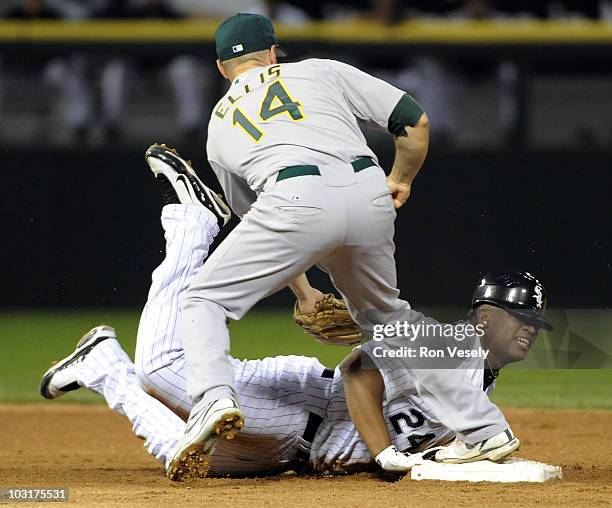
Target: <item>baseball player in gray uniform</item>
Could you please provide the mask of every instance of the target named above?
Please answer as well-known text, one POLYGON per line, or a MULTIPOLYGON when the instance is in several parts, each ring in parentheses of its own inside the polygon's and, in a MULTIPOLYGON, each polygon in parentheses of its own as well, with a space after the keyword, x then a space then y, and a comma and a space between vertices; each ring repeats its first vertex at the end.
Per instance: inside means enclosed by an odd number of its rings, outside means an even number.
MULTIPOLYGON (((315 358, 288 356, 242 361, 230 358, 234 372, 234 384, 242 401, 246 425, 233 441, 220 441, 212 451, 206 469, 191 471, 171 468, 171 461, 186 424, 178 415, 187 416, 193 404, 186 392, 186 362, 175 325, 181 300, 187 287, 206 258, 223 215, 217 206, 220 202, 199 181, 187 178, 179 197, 158 174, 159 166, 149 160, 168 203, 161 212, 166 241, 166 257, 156 270, 140 324, 136 366, 121 348, 114 329, 108 326, 96 326, 80 340, 74 353, 52 366, 43 377, 40 394, 52 400, 82 386, 104 396, 110 408, 130 419, 135 434, 145 440, 146 449, 165 466, 170 479, 179 480, 189 474, 235 475, 274 474, 291 469, 299 471, 305 467, 319 472, 348 472, 376 468, 376 463, 388 471, 406 471, 422 458, 417 452, 447 443, 457 435, 445 420, 445 412, 439 416, 420 396, 411 377, 404 375, 404 367, 395 368, 388 360, 377 360, 376 348, 390 349, 391 344, 371 341, 358 350, 373 356, 384 383, 383 434, 389 438, 395 451, 373 455, 360 434, 351 420, 342 377, 354 377, 350 355, 343 368, 327 369, 315 358)), ((530 307, 512 311, 517 290, 527 303, 534 294, 544 298, 543 288, 528 274, 511 271, 486 275, 477 288, 471 305, 472 321, 476 323, 490 318, 495 309, 500 313, 482 338, 482 345, 491 349, 488 358, 470 357, 462 364, 460 372, 476 391, 488 396, 493 388, 498 369, 511 362, 521 360, 534 343, 539 326, 549 326, 542 314, 538 314, 539 324, 534 322, 530 307), (524 321, 518 332, 514 320, 517 316, 524 321)), ((183 176, 194 176, 185 169, 183 176)), ((415 319, 425 319, 415 312, 415 319)))
POLYGON ((409 196, 411 183, 422 165, 428 146, 428 119, 419 104, 402 91, 351 66, 336 61, 312 59, 296 63, 277 64, 277 54, 282 55, 270 20, 259 15, 239 14, 224 21, 216 32, 219 71, 231 81, 230 89, 215 107, 209 124, 207 155, 232 208, 243 219, 195 275, 181 305, 180 326, 189 374, 188 391, 195 404, 173 462, 176 467, 187 467, 207 454, 220 436, 232 435, 245 424, 233 380, 234 373, 228 354, 230 342, 227 320, 238 320, 259 300, 281 288, 316 264, 327 272, 346 301, 353 319, 367 331, 375 323, 384 323, 399 312, 410 310, 407 302, 399 299, 393 253, 395 208, 401 206, 409 196), (358 119, 371 120, 387 128, 395 136, 396 156, 390 175, 386 177, 358 126, 358 119))

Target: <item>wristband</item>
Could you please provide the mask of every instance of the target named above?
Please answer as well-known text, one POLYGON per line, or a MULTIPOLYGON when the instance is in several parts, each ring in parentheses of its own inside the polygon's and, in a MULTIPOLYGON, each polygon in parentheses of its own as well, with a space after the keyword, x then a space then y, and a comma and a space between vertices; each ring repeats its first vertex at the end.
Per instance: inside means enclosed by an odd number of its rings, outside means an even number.
POLYGON ((375 458, 376 463, 380 466, 384 468, 383 464, 384 464, 398 453, 397 449, 394 445, 390 445, 378 454, 375 458))

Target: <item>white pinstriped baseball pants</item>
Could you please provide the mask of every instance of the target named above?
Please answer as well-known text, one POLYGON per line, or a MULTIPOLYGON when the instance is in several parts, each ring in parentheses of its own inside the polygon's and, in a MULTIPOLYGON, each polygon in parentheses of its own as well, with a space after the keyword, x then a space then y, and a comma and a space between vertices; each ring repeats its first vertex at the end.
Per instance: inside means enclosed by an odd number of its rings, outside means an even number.
MULTIPOLYGON (((87 356, 80 369, 79 383, 105 397, 110 408, 127 417, 132 423, 135 434, 145 440, 145 448, 165 465, 185 427, 184 421, 176 415, 188 416, 192 403, 186 392, 186 367, 176 323, 180 298, 194 273, 204 260, 217 229, 216 219, 200 206, 170 205, 163 209, 162 221, 166 235, 166 258, 153 274, 153 282, 139 327, 136 368, 116 340, 105 340, 87 356)), ((329 397, 331 379, 322 376, 324 367, 317 359, 298 356, 282 356, 261 360, 231 360, 246 419, 246 427, 234 441, 218 443, 212 455, 211 474, 262 473, 283 470, 295 457, 298 447, 304 446, 301 438, 311 413, 324 417, 329 397)))
POLYGON ((163 208, 161 219, 166 241, 166 254, 164 259, 152 274, 152 282, 148 296, 141 318, 138 331, 135 361, 137 375, 145 391, 157 398, 182 417, 187 418, 192 406, 191 398, 186 393, 186 367, 183 347, 178 327, 179 299, 208 254, 208 250, 219 230, 216 219, 213 215, 201 206, 171 205, 163 208))

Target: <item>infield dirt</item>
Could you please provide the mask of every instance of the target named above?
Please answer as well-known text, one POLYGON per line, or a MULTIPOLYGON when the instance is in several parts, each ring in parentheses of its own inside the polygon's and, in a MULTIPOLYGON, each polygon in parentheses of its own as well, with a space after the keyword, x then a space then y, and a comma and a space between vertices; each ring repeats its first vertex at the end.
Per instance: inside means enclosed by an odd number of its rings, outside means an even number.
POLYGON ((70 502, 81 505, 126 506, 171 504, 177 506, 269 506, 278 507, 295 506, 338 507, 455 506, 486 507, 503 505, 512 506, 602 506, 612 504, 612 411, 545 410, 504 408, 514 431, 523 441, 517 456, 563 466, 564 479, 540 484, 479 484, 425 481, 418 482, 405 478, 390 483, 371 473, 339 477, 290 476, 253 479, 207 479, 179 484, 167 480, 160 465, 146 453, 140 440, 134 437, 126 419, 101 406, 50 404, 36 405, 0 405, 0 418, 2 433, 0 452, 0 487, 69 487, 70 502))

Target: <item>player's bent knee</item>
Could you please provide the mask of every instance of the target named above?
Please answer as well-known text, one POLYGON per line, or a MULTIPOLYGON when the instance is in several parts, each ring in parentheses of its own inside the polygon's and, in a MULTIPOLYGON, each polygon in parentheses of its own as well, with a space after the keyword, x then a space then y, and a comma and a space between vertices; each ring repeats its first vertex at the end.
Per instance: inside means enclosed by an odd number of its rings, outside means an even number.
POLYGON ((149 393, 148 388, 150 385, 149 375, 152 373, 151 369, 147 369, 144 367, 142 362, 135 362, 135 370, 138 381, 141 387, 145 392, 149 393))
POLYGON ((143 391, 149 395, 160 400, 164 398, 159 395, 163 391, 161 386, 157 386, 152 376, 154 371, 150 369, 144 369, 141 365, 137 365, 136 370, 137 379, 140 386, 143 391))

